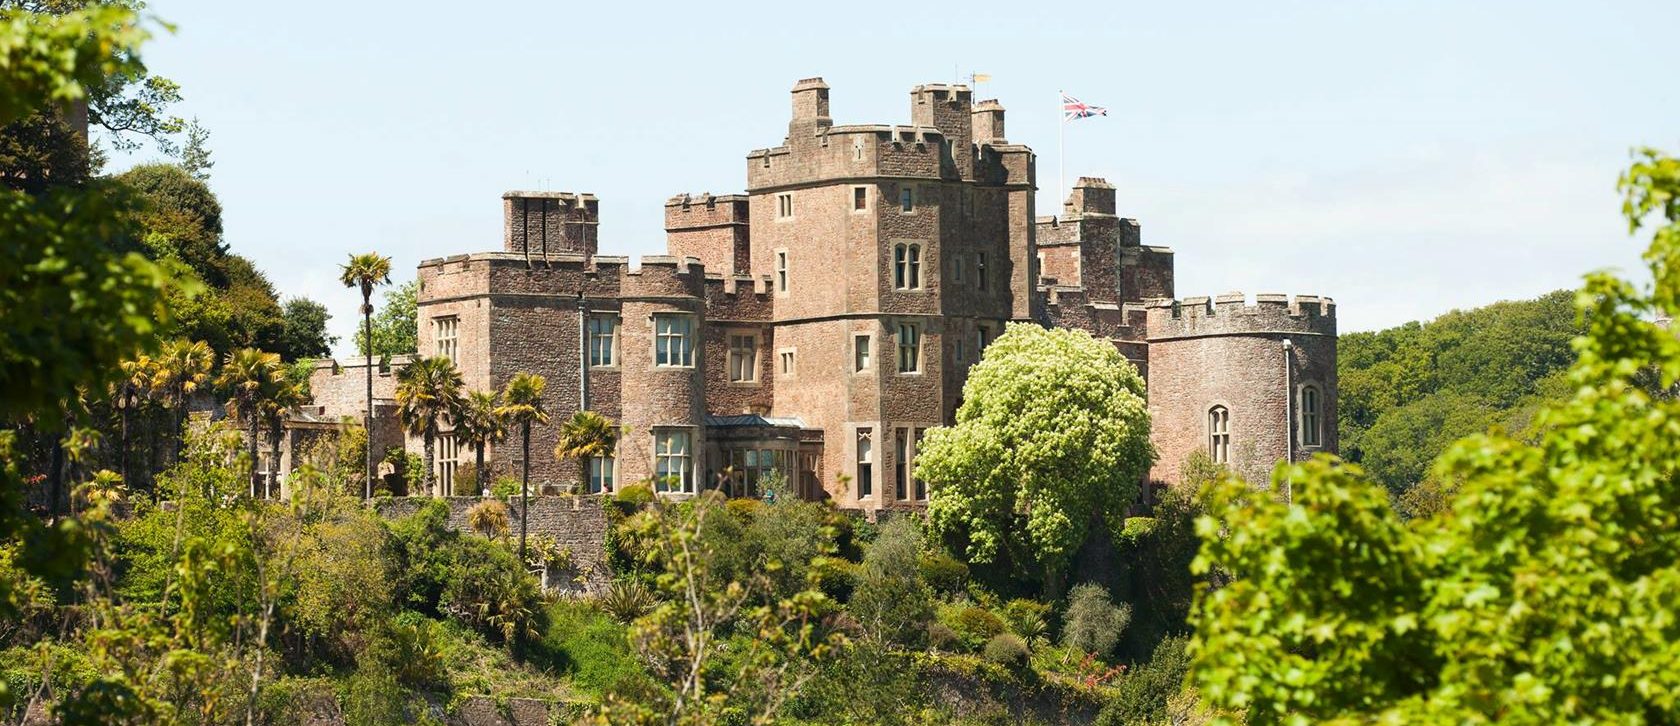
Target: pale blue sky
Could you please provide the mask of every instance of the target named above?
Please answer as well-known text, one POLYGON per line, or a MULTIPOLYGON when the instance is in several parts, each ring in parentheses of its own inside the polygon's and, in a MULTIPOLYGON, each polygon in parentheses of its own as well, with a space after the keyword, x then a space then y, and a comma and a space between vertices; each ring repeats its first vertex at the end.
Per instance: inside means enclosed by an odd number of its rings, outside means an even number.
POLYGON ((741 191, 747 151, 782 142, 794 80, 821 75, 830 83, 836 123, 907 123, 909 87, 976 70, 993 75, 978 97, 998 97, 1008 110, 1008 137, 1039 152, 1041 214, 1055 211, 1057 89, 1110 109, 1112 115, 1068 126, 1067 176, 1104 176, 1117 185, 1121 213, 1141 219, 1145 242, 1176 249, 1179 295, 1242 291, 1328 294, 1338 300, 1343 331, 1378 328, 1460 307, 1574 286, 1589 268, 1635 266, 1640 247, 1618 219, 1614 180, 1634 144, 1680 149, 1680 50, 1669 31, 1680 26, 1680 2, 1600 2, 932 3, 380 3, 245 3, 154 0, 150 10, 179 28, 148 46, 148 64, 183 85, 182 111, 212 129, 213 175, 232 249, 255 259, 285 295, 304 295, 327 303, 344 353, 358 300, 334 279, 346 253, 375 249, 393 256, 399 279, 411 279, 421 258, 499 248, 499 194, 515 187, 586 191, 601 197, 603 252, 662 254, 661 203, 676 192, 741 191))

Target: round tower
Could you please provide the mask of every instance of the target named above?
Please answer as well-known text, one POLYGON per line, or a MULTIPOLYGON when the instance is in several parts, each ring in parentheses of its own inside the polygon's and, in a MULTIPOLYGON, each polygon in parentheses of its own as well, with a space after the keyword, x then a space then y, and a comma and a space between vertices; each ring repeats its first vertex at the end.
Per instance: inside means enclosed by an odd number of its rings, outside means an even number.
POLYGON ((1201 451, 1253 482, 1265 482, 1273 465, 1282 460, 1303 460, 1318 452, 1337 452, 1337 403, 1335 302, 1326 297, 1261 294, 1251 305, 1241 292, 1217 296, 1153 301, 1147 311, 1148 369, 1148 402, 1152 420, 1152 439, 1160 456, 1150 478, 1170 485, 1178 483, 1181 466, 1192 452, 1201 451))

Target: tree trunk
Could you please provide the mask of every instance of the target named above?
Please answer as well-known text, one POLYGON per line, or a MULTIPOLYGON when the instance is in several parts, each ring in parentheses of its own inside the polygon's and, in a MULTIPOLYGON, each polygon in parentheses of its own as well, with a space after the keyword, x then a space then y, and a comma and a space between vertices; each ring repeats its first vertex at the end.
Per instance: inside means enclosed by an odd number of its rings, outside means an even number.
POLYGON ((436 486, 435 464, 434 459, 435 426, 428 425, 424 432, 424 444, 425 468, 423 477, 424 487, 429 496, 439 496, 436 486))
POLYGON ((249 433, 250 437, 249 450, 251 478, 251 497, 256 498, 259 487, 261 475, 258 463, 259 433, 259 421, 255 415, 250 415, 249 433))
POLYGON ((522 422, 522 431, 523 451, 520 526, 520 560, 522 567, 526 560, 527 522, 528 518, 528 495, 530 459, 529 455, 530 439, 530 422, 522 422))
POLYGON ((61 504, 64 500, 64 496, 66 473, 66 458, 63 437, 52 432, 46 432, 47 436, 51 437, 50 450, 49 487, 48 495, 49 499, 48 511, 53 514, 64 513, 61 504))
POLYGON ((270 486, 278 494, 278 481, 280 454, 279 448, 284 434, 283 425, 273 428, 270 432, 270 450, 269 475, 268 480, 265 484, 265 498, 271 498, 269 491, 270 486))
POLYGON ((125 485, 130 483, 129 458, 130 446, 130 407, 132 399, 129 393, 128 385, 124 384, 118 401, 120 413, 121 429, 120 472, 125 485))
POLYGON ((366 372, 366 404, 364 429, 367 439, 366 473, 364 499, 371 500, 372 488, 376 472, 375 463, 375 443, 372 402, 373 384, 373 373, 372 356, 373 346, 371 326, 371 289, 364 285, 364 348, 366 372))
POLYGON ((485 470, 485 446, 481 443, 477 448, 476 452, 475 471, 476 482, 475 483, 481 492, 480 496, 484 496, 488 494, 488 487, 486 483, 487 478, 485 470))
POLYGON ((161 468, 158 463, 158 432, 160 428, 157 407, 154 401, 153 405, 148 406, 147 427, 148 446, 146 459, 147 477, 146 475, 147 487, 153 501, 157 501, 156 490, 156 484, 157 474, 161 468))

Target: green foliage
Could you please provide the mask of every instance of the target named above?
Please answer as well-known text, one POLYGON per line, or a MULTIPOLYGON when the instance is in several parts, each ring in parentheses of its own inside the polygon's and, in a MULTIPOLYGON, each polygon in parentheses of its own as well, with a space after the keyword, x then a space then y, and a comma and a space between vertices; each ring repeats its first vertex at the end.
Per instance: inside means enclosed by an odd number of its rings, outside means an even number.
POLYGON ((306 298, 295 297, 285 301, 281 314, 282 325, 280 337, 277 343, 277 349, 285 360, 297 361, 330 356, 332 345, 338 338, 327 333, 327 323, 331 316, 324 305, 306 298))
MULTIPOLYGON (((418 347, 417 297, 418 281, 411 281, 385 291, 382 304, 377 307, 372 320, 373 345, 371 355, 386 359, 392 356, 417 353, 418 347)), ((358 351, 367 352, 366 331, 359 325, 353 341, 358 351)), ((386 260, 387 283, 390 261, 386 260)))
POLYGON ((628 623, 647 613, 655 604, 655 596, 640 580, 623 578, 612 581, 597 599, 596 604, 604 611, 620 622, 628 623))
POLYGON ((983 656, 987 661, 1014 670, 1019 670, 1026 666, 1031 654, 1026 640, 1014 633, 1002 633, 989 640, 984 647, 983 656))
POLYGON ((1047 619, 1051 610, 1051 605, 1028 599, 1017 598, 1009 601, 1004 605, 1002 615, 1010 630, 1030 643, 1045 636, 1048 631, 1047 619))
POLYGON ((906 516, 887 521, 874 542, 868 548, 861 564, 855 588, 848 605, 848 611, 859 624, 867 637, 875 642, 914 646, 920 643, 926 632, 926 625, 933 617, 933 593, 923 580, 918 565, 921 534, 914 521, 906 516))
POLYGON ((925 552, 918 558, 918 566, 925 582, 938 593, 945 595, 955 595, 966 591, 969 577, 969 567, 964 563, 940 549, 930 552, 925 552))
POLYGON ((978 650, 993 638, 1007 630, 1007 626, 1003 620, 986 608, 976 605, 958 603, 939 607, 937 613, 940 621, 955 633, 965 648, 970 651, 978 650))
POLYGON ((548 606, 547 626, 542 635, 540 647, 559 671, 569 676, 573 686, 598 698, 616 684, 634 679, 641 673, 639 664, 629 649, 626 628, 599 610, 570 603, 548 606))
POLYGON ((1325 459, 1277 468, 1273 481, 1293 483, 1293 503, 1257 496, 1237 481, 1211 486, 1209 512, 1197 524, 1204 544, 1197 568, 1222 567, 1236 579, 1223 588, 1206 592, 1197 600, 1193 679, 1213 705, 1244 711, 1251 723, 1324 720, 1442 723, 1673 722, 1680 718, 1680 672, 1667 665, 1680 660, 1680 532, 1674 525, 1680 490, 1674 470, 1680 447, 1680 399, 1651 395, 1649 381, 1666 390, 1680 379, 1680 339, 1650 318, 1680 314, 1680 161, 1644 150, 1621 181, 1626 215, 1635 231, 1660 214, 1646 258, 1654 284, 1645 292, 1604 272, 1592 274, 1576 300, 1586 332, 1575 341, 1568 399, 1539 410, 1533 437, 1522 441, 1496 431, 1455 442, 1435 464, 1433 475, 1458 487, 1449 510, 1405 524, 1394 515, 1383 491, 1356 467, 1325 459))
POLYGON ((987 348, 984 360, 970 370, 954 427, 931 429, 919 449, 915 473, 930 484, 929 521, 933 534, 959 542, 972 562, 990 562, 1006 555, 1009 562, 1036 564, 1047 577, 1054 580, 1086 537, 1090 523, 1107 519, 1116 526, 1137 494, 1137 483, 1154 457, 1148 438, 1149 424, 1140 377, 1111 344, 1080 331, 1047 329, 1034 325, 1015 324, 987 348))
POLYGON ((486 499, 472 506, 467 513, 468 524, 474 531, 489 539, 505 536, 508 531, 510 521, 508 507, 500 500, 486 499))
POLYGON ((537 636, 541 632, 545 615, 538 583, 521 565, 516 556, 503 545, 481 539, 457 537, 451 543, 455 558, 448 571, 438 604, 440 611, 490 637, 511 643, 521 638, 537 636))
POLYGON ((654 494, 652 488, 645 484, 631 484, 620 487, 614 494, 614 501, 635 508, 643 507, 654 501, 654 494))
POLYGON ((1422 480, 1431 461, 1453 441, 1498 423, 1522 425, 1507 416, 1539 399, 1549 399, 1546 383, 1574 360, 1569 341, 1581 331, 1568 291, 1557 291, 1533 300, 1502 302, 1470 310, 1449 312, 1425 324, 1413 323, 1382 331, 1344 334, 1338 341, 1338 412, 1341 450, 1349 460, 1360 462, 1372 476, 1398 494, 1422 480))
POLYGON ((1115 683, 1114 694, 1097 719, 1096 726, 1123 726, 1159 722, 1168 716, 1169 702, 1184 689, 1184 681, 1190 665, 1185 636, 1172 636, 1161 641, 1148 662, 1126 674, 1115 683))
POLYGON ((880 643, 860 639, 840 650, 835 658, 824 664, 815 677, 795 694, 787 709, 789 717, 799 723, 860 725, 864 724, 901 725, 930 723, 920 711, 928 706, 930 695, 921 666, 912 655, 880 643))
POLYGON ((521 481, 515 477, 500 477, 496 478, 491 488, 491 496, 501 498, 509 498, 519 495, 521 491, 521 481))
POLYGON ((1109 592, 1100 585, 1085 583, 1070 590, 1067 608, 1063 616, 1062 645, 1072 650, 1105 658, 1110 654, 1130 622, 1132 609, 1126 604, 1115 605, 1111 602, 1109 592))

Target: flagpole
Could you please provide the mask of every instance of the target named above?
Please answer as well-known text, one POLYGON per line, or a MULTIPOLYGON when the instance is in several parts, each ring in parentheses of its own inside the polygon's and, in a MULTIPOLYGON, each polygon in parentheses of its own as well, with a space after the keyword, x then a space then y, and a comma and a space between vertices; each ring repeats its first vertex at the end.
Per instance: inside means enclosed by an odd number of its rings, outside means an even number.
POLYGON ((1063 188, 1065 184, 1065 127, 1064 92, 1058 90, 1058 185, 1056 191, 1056 196, 1052 202, 1056 205, 1055 214, 1060 216, 1064 197, 1063 188))

